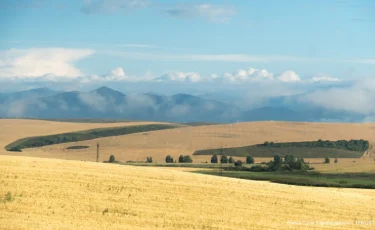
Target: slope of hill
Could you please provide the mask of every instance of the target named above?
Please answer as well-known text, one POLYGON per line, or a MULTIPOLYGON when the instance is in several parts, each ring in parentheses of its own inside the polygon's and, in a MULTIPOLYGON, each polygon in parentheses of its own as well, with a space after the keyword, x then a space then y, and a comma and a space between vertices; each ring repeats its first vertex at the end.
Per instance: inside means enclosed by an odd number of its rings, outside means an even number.
MULTIPOLYGON (((95 147, 98 141, 101 147, 101 160, 107 160, 110 155, 114 154, 119 161, 126 161, 131 160, 144 161, 148 156, 152 156, 155 161, 164 162, 166 156, 171 155, 175 158, 182 154, 193 154, 196 150, 238 147, 264 143, 265 141, 280 142, 307 141, 315 141, 319 139, 326 140, 340 140, 361 139, 368 140, 371 144, 375 143, 375 124, 356 124, 322 123, 274 122, 249 122, 242 123, 188 127, 144 133, 133 134, 124 136, 101 138, 95 140, 78 142, 73 145, 81 145, 88 146, 91 148, 78 150, 67 150, 65 149, 73 144, 63 144, 47 146, 41 148, 33 149, 29 154, 29 149, 25 149, 22 154, 30 156, 48 157, 81 160, 95 160, 95 147)), ((199 163, 209 161, 210 156, 194 156, 193 158, 195 163, 199 163)), ((372 149, 368 155, 373 156, 372 149)))
POLYGON ((68 122, 46 121, 38 120, 16 119, 0 119, 0 154, 5 154, 5 146, 19 139, 28 137, 32 136, 36 136, 56 134, 70 132, 99 128, 110 127, 121 127, 125 126, 138 125, 155 124, 155 122, 130 122, 108 123, 86 123, 68 122))
POLYGON ((319 188, 313 187, 302 187, 203 175, 153 168, 143 168, 86 162, 4 156, 0 156, 0 179, 5 186, 0 186, 0 229, 178 229, 373 229, 375 220, 371 214, 375 203, 375 191, 371 190, 319 188))

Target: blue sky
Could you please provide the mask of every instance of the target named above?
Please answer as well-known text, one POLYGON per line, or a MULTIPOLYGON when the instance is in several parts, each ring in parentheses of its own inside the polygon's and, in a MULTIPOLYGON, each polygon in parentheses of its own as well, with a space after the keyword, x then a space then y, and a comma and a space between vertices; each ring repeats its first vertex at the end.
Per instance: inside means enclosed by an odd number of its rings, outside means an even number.
POLYGON ((358 79, 375 77, 375 1, 365 0, 299 1, 295 0, 285 1, 270 0, 260 1, 195 1, 107 0, 64 1, 50 0, 0 0, 0 78, 4 81, 12 81, 13 88, 31 86, 28 82, 33 81, 58 87, 60 83, 79 79, 79 85, 89 85, 112 84, 118 87, 132 81, 133 87, 144 83, 140 89, 148 91, 156 90, 152 87, 148 90, 149 81, 162 82, 192 83, 212 86, 226 82, 252 85, 251 80, 270 80, 284 82, 322 82, 334 84, 339 81, 358 81, 358 79))

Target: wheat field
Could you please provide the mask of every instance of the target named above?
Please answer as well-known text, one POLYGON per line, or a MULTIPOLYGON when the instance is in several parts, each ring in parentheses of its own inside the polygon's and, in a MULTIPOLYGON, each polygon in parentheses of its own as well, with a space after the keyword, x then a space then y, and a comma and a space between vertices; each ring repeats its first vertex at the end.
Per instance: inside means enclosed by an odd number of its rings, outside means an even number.
POLYGON ((375 204, 375 190, 370 190, 308 187, 302 187, 204 175, 156 168, 128 166, 89 162, 12 156, 0 156, 0 229, 345 229, 375 229, 375 216, 373 212, 375 204))
MULTIPOLYGON (((262 143, 265 141, 282 142, 316 140, 321 139, 325 140, 352 139, 364 139, 369 140, 371 144, 375 143, 375 124, 310 123, 306 122, 301 123, 295 122, 253 122, 203 126, 186 127, 168 130, 164 130, 113 137, 109 137, 86 141, 47 146, 36 149, 28 149, 24 150, 23 155, 43 157, 49 157, 78 160, 87 160, 94 161, 96 154, 96 144, 100 143, 101 160, 107 160, 111 154, 115 155, 117 160, 122 161, 134 160, 135 161, 144 161, 147 156, 152 156, 155 162, 164 162, 166 155, 171 155, 176 158, 181 154, 192 154, 195 150, 225 147, 236 147, 262 143), (67 147, 73 145, 86 145, 91 147, 87 149, 75 150, 66 150, 67 147)), ((209 156, 193 156, 194 162, 199 163, 211 160, 209 156)), ((375 154, 371 150, 366 158, 374 158, 375 154)))

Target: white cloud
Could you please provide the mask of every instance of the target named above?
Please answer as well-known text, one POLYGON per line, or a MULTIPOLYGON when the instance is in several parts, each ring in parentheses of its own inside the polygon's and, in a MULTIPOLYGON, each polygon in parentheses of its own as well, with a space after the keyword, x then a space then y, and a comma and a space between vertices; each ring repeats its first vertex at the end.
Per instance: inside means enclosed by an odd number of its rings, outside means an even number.
POLYGON ((215 79, 220 80, 221 80, 233 82, 242 81, 250 81, 269 80, 273 80, 273 73, 271 73, 264 69, 260 69, 250 68, 247 70, 241 69, 237 70, 237 72, 232 74, 230 73, 226 73, 220 78, 221 77, 215 79))
POLYGON ((38 77, 46 75, 53 75, 67 77, 76 77, 84 75, 79 69, 74 66, 74 62, 92 55, 95 51, 87 49, 75 49, 53 48, 33 48, 31 49, 11 49, 4 51, 0 51, 0 77, 6 78, 9 77, 38 77))
POLYGON ((278 80, 285 82, 294 82, 301 81, 300 77, 293 71, 289 71, 291 70, 287 71, 286 71, 280 74, 280 76, 278 76, 278 80))
POLYGON ((129 11, 129 10, 142 8, 147 7, 150 3, 149 1, 145 0, 84 0, 84 3, 82 9, 81 7, 81 11, 88 14, 101 13, 123 12, 129 11))
POLYGON ((320 76, 316 76, 311 78, 310 80, 309 78, 309 81, 316 82, 339 82, 340 80, 340 79, 329 76, 321 75, 320 76))
POLYGON ((117 46, 125 47, 130 48, 156 48, 158 47, 154 45, 142 44, 118 44, 117 46))
POLYGON ((201 17, 207 19, 208 21, 215 22, 224 22, 230 20, 232 16, 233 16, 237 13, 236 12, 233 8, 229 7, 213 5, 209 4, 200 4, 196 5, 175 5, 167 8, 164 12, 171 16, 186 18, 201 17))
POLYGON ((202 80, 201 76, 197 73, 193 72, 169 72, 169 73, 162 75, 162 76, 155 79, 157 81, 171 81, 188 82, 198 82, 202 80))
POLYGON ((111 71, 111 75, 114 76, 118 77, 122 77, 126 76, 124 71, 123 68, 119 67, 116 68, 112 70, 111 71))

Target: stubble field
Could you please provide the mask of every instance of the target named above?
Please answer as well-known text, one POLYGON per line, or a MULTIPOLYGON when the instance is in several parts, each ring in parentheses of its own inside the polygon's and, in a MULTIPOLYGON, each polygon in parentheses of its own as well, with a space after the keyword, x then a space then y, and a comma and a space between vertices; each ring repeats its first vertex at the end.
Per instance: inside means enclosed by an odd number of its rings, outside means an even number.
POLYGON ((0 229, 373 229, 375 225, 375 217, 373 211, 375 203, 375 190, 303 187, 210 176, 156 168, 127 166, 88 162, 8 156, 0 156, 0 182, 5 186, 0 186, 0 229))

